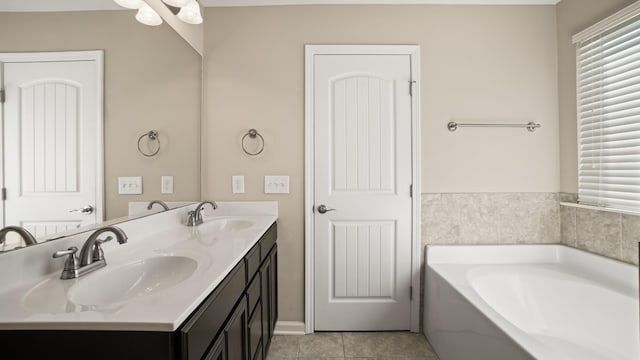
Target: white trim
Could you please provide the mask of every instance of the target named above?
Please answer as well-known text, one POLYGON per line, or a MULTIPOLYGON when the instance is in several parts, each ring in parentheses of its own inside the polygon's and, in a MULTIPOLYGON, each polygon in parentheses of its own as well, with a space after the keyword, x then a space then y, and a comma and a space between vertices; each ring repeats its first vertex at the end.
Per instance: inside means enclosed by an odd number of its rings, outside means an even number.
POLYGON ((305 333, 314 333, 314 260, 315 256, 313 247, 314 221, 313 214, 314 198, 313 194, 314 190, 314 182, 315 176, 313 163, 314 147, 313 112, 314 114, 313 99, 313 76, 314 58, 316 47, 309 45, 305 45, 305 195, 304 193, 305 242, 305 333))
POLYGON ((204 7, 234 7, 257 6, 275 6, 298 5, 555 5, 561 0, 200 0, 204 7))
POLYGON ((274 331, 274 335, 305 335, 305 323, 296 321, 277 321, 275 327, 274 331))
POLYGON ((420 166, 421 150, 420 111, 420 46, 416 45, 305 45, 305 206, 305 329, 306 333, 314 333, 314 224, 313 220, 314 192, 314 160, 313 93, 313 78, 314 56, 321 54, 385 54, 410 55, 412 79, 416 81, 412 99, 412 172, 413 187, 412 210, 412 263, 411 267, 412 275, 413 297, 411 301, 411 332, 419 332, 420 310, 420 276, 421 254, 420 216, 421 206, 420 166))
POLYGON ((412 287, 413 289, 411 307, 411 332, 418 332, 420 324, 420 305, 421 283, 420 279, 422 256, 421 227, 421 142, 421 107, 420 109, 421 98, 420 47, 416 45, 410 54, 411 60, 411 72, 412 80, 416 81, 413 91, 412 102, 412 178, 413 182, 412 213, 412 224, 413 228, 412 235, 412 287))
MULTIPOLYGON (((96 196, 95 210, 97 223, 103 223, 105 210, 104 207, 104 117, 104 50, 95 50, 91 51, 40 52, 16 53, 0 53, 0 63, 38 62, 71 61, 95 61, 97 66, 96 80, 97 84, 96 100, 97 104, 97 112, 96 114, 97 126, 96 156, 95 161, 103 166, 96 166, 96 196)), ((1 183, 4 185, 4 178, 1 183)))
POLYGON ((630 5, 610 16, 604 19, 582 31, 576 34, 572 38, 572 43, 577 43, 587 41, 596 36, 610 29, 623 23, 640 14, 640 1, 637 1, 630 5))

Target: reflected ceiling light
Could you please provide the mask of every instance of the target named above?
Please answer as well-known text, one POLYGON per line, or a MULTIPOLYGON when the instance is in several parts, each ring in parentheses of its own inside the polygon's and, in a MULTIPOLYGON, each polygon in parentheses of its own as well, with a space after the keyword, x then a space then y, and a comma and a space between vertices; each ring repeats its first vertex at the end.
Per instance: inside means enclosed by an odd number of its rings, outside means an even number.
POLYGON ((175 7, 181 8, 187 5, 190 1, 191 0, 161 0, 166 4, 175 7))
POLYGON ((161 18, 148 4, 144 3, 139 9, 135 17, 140 23, 151 26, 155 26, 159 25, 163 22, 161 18))
POLYGON ((191 24, 201 24, 203 21, 200 10, 200 7, 197 1, 191 0, 188 4, 181 8, 177 16, 181 20, 186 23, 191 24))
POLYGON ((125 8, 132 9, 138 9, 144 4, 143 0, 114 0, 117 4, 125 8))

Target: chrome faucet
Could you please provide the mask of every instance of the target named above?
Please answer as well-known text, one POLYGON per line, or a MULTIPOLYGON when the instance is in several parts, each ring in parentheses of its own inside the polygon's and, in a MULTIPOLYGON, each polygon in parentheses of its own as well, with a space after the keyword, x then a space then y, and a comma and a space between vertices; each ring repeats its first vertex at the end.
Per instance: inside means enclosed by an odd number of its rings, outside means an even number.
POLYGON ((218 207, 216 203, 211 201, 202 201, 193 211, 189 211, 187 214, 188 216, 186 225, 191 227, 201 225, 203 222, 202 214, 201 213, 205 204, 210 204, 215 211, 218 207))
POLYGON ((97 238, 104 232, 111 232, 115 237, 119 244, 123 244, 127 242, 128 237, 123 230, 115 226, 109 226, 100 228, 90 235, 82 247, 79 257, 76 254, 79 248, 75 247, 70 247, 66 250, 58 251, 53 254, 53 258, 68 256, 62 273, 60 279, 71 279, 80 277, 103 267, 107 265, 104 257, 104 253, 101 247, 103 243, 113 240, 113 236, 108 236, 104 239, 97 238))
POLYGON ((12 231, 18 233, 22 238, 26 246, 34 245, 38 243, 37 242, 32 234, 27 230, 21 227, 17 226, 7 226, 7 227, 0 229, 0 244, 5 243, 7 233, 12 231))
POLYGON ((169 209, 169 208, 165 202, 158 200, 154 200, 150 202, 147 207, 147 210, 151 210, 153 206, 153 205, 157 204, 161 206, 164 210, 164 211, 168 211, 169 209))

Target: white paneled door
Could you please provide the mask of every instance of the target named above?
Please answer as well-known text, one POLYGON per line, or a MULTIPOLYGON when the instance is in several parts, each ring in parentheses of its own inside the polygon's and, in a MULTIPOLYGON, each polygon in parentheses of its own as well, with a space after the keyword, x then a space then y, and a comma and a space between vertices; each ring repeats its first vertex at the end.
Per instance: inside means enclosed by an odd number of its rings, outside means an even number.
POLYGON ((101 92, 100 87, 101 64, 96 61, 38 61, 1 62, 6 101, 3 105, 4 141, 3 167, 6 196, 4 203, 4 224, 21 226, 31 231, 37 238, 101 221, 101 203, 96 199, 102 197, 102 180, 98 175, 102 165, 98 148, 102 144, 101 133, 101 92))
POLYGON ((314 306, 315 330, 410 330, 410 303, 412 236, 412 202, 410 189, 412 182, 411 59, 409 55, 364 55, 348 54, 344 55, 315 55, 313 71, 314 171, 314 254, 314 306))

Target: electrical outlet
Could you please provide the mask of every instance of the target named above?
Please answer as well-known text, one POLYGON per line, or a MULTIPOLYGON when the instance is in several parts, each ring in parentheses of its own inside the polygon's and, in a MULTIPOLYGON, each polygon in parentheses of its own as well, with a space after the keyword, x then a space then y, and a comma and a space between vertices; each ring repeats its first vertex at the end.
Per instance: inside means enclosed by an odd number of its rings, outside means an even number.
POLYGON ((232 190, 234 194, 236 194, 245 193, 245 189, 244 176, 237 175, 239 176, 232 176, 232 190))
POLYGON ((173 189, 174 185, 173 180, 173 176, 161 176, 161 193, 164 194, 173 194, 173 189))
POLYGON ((133 177, 118 177, 118 193, 121 194, 131 195, 138 194, 143 194, 142 181, 142 176, 135 176, 133 177))
POLYGON ((265 176, 265 190, 264 188, 265 193, 285 194, 289 194, 289 176, 265 176))

